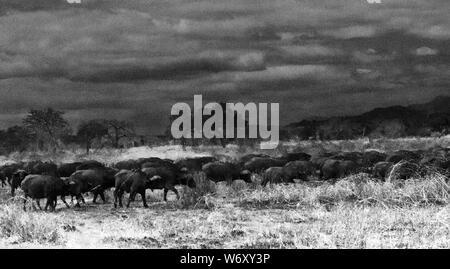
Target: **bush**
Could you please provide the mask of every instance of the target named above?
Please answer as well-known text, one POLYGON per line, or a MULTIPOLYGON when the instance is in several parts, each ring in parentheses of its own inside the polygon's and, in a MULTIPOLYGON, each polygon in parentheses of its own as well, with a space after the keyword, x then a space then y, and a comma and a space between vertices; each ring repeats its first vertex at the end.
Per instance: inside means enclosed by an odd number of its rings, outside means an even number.
POLYGON ((15 238, 21 242, 55 243, 61 243, 62 237, 59 231, 56 223, 53 218, 49 218, 48 214, 29 212, 24 212, 19 206, 0 206, 0 237, 9 238, 15 238))
POLYGON ((206 179, 204 175, 197 173, 194 177, 196 184, 196 188, 191 189, 185 186, 182 197, 179 201, 181 208, 185 209, 188 208, 192 208, 196 209, 197 208, 210 209, 214 208, 214 203, 212 197, 216 192, 216 187, 215 183, 211 182, 210 180, 206 179))

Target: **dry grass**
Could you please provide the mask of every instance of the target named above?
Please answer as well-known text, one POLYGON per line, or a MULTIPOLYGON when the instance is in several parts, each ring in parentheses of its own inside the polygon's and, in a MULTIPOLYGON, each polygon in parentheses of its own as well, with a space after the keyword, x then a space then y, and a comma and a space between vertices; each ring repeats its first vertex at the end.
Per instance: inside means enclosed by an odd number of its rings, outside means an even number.
MULTIPOLYGON (((335 182, 310 181, 287 185, 270 185, 264 188, 259 185, 259 177, 254 178, 255 183, 249 184, 238 181, 229 186, 224 183, 215 184, 207 180, 199 173, 195 177, 197 188, 193 190, 180 186, 181 199, 176 202, 174 193, 169 193, 169 203, 162 202, 162 191, 147 192, 150 209, 144 209, 140 201, 136 201, 130 209, 120 208, 115 210, 109 193, 109 203, 93 205, 90 199, 86 199, 87 204, 79 208, 67 209, 60 203, 55 213, 32 211, 22 212, 20 198, 10 199, 7 188, 0 189, 0 248, 153 248, 450 248, 450 189, 447 178, 437 173, 430 173, 425 176, 404 181, 395 179, 389 182, 375 181, 365 174, 357 174, 335 182)), ((313 141, 287 143, 271 153, 277 154, 293 148, 298 148, 307 152, 376 149, 415 149, 419 147, 448 146, 448 138, 443 138, 359 141, 332 141, 320 143, 313 141)), ((185 152, 180 152, 176 145, 152 149, 144 147, 119 151, 97 151, 90 158, 110 162, 123 159, 144 157, 151 155, 173 158, 185 156, 213 154, 233 158, 256 150, 251 148, 238 148, 231 146, 224 148, 201 147, 185 152)), ((87 157, 78 152, 71 155, 60 153, 61 160, 68 161, 87 157)))
POLYGON ((270 186, 265 189, 261 188, 254 190, 248 192, 239 199, 239 205, 245 207, 268 208, 301 207, 315 208, 321 205, 332 206, 341 203, 347 202, 359 205, 367 205, 380 206, 384 208, 395 207, 403 208, 408 207, 442 205, 447 205, 450 201, 450 187, 446 182, 446 178, 439 174, 428 175, 424 178, 402 181, 382 182, 372 180, 367 174, 357 174, 338 181, 336 183, 320 182, 310 182, 293 185, 278 185, 270 186))
POLYGON ((62 244, 62 237, 57 225, 56 216, 48 215, 50 214, 31 212, 24 212, 19 206, 11 205, 4 205, 0 207, 0 237, 8 239, 10 243, 21 243, 25 242, 29 243, 52 244, 62 244))
POLYGON ((449 187, 442 176, 436 175, 400 182, 376 182, 361 173, 333 183, 313 182, 263 187, 256 185, 246 185, 241 182, 234 182, 232 186, 221 183, 216 185, 197 176, 198 190, 181 189, 182 197, 178 202, 171 193, 168 203, 161 202, 161 193, 156 191, 147 195, 151 202, 150 209, 144 209, 138 200, 131 209, 113 209, 111 203, 94 205, 88 200, 87 205, 79 209, 65 209, 61 204, 56 213, 32 211, 23 212, 16 200, 0 206, 0 247, 122 248, 450 248, 450 202, 449 187))
POLYGON ((215 205, 212 201, 211 197, 216 193, 216 185, 212 182, 204 177, 204 175, 197 173, 194 177, 196 184, 196 188, 190 189, 192 188, 184 187, 183 190, 183 194, 179 202, 179 207, 183 209, 201 209, 199 208, 208 209, 213 209, 215 205))

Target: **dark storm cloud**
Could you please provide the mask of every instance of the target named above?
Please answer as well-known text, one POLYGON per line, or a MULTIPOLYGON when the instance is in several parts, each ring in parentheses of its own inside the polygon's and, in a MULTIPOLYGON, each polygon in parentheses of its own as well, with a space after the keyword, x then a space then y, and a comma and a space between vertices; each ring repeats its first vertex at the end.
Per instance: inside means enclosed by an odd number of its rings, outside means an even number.
POLYGON ((149 1, 145 0, 81 0, 81 4, 70 4, 66 1, 46 0, 0 1, 0 118, 5 126, 16 120, 30 108, 50 106, 67 111, 66 117, 77 123, 80 118, 113 117, 137 121, 140 128, 156 133, 164 127, 164 115, 168 115, 172 104, 181 101, 191 101, 194 94, 201 93, 209 101, 251 101, 280 102, 283 123, 317 115, 322 116, 363 112, 378 106, 419 103, 448 92, 450 52, 450 3, 446 0, 381 0, 382 4, 370 4, 365 0, 202 0, 149 1))
POLYGON ((65 8, 71 8, 77 6, 76 4, 71 4, 67 2, 69 1, 63 0, 0 0, 0 14, 5 12, 12 11, 26 11, 49 10, 53 10, 65 8))

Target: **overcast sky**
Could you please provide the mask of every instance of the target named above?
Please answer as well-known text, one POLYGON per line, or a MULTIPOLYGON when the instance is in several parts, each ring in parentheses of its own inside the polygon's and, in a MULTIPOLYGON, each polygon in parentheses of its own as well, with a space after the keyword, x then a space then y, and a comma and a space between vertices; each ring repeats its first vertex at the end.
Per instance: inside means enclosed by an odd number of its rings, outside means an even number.
POLYGON ((427 102, 436 96, 450 93, 450 0, 382 0, 382 4, 369 4, 367 0, 149 0, 81 0, 81 4, 71 3, 77 0, 0 0, 0 129, 19 123, 29 109, 51 107, 66 111, 65 117, 76 125, 79 121, 94 118, 115 118, 133 121, 141 132, 160 133, 167 123, 171 107, 175 102, 193 102, 193 94, 203 94, 205 101, 279 102, 281 111, 280 119, 282 124, 316 116, 350 115, 364 112, 376 107, 427 102))

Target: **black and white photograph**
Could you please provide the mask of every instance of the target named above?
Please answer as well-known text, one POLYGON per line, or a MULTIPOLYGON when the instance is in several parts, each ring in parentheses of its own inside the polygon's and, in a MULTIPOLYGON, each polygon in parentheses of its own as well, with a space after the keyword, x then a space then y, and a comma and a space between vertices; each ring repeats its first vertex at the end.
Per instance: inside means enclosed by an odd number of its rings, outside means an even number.
POLYGON ((178 264, 201 264, 206 267, 221 263, 279 263, 269 250, 316 249, 450 249, 450 0, 0 0, 0 249, 142 249, 183 251, 168 260, 178 264), (224 255, 200 255, 187 250, 222 250, 224 255))

